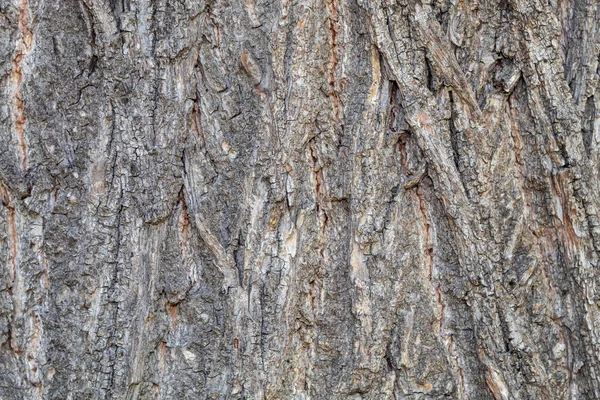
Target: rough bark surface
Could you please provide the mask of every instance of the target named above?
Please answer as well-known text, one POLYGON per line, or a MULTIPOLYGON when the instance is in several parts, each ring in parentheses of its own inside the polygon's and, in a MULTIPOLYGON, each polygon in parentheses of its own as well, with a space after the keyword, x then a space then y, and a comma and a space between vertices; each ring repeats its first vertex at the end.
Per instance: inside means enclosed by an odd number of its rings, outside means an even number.
POLYGON ((600 194, 599 2, 592 0, 485 0, 0 0, 0 399, 600 399, 600 194))

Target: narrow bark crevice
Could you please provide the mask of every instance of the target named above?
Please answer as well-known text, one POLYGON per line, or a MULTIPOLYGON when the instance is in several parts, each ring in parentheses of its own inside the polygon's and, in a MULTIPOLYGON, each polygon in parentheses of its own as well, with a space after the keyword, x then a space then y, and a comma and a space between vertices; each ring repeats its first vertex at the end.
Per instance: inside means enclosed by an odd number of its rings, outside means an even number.
POLYGON ((20 0, 18 23, 18 27, 20 35, 12 62, 11 83, 11 92, 10 96, 11 102, 12 117, 18 145, 17 149, 21 163, 21 167, 24 175, 28 167, 27 153, 28 153, 27 143, 25 135, 25 127, 27 120, 25 114, 25 105, 23 97, 22 89, 24 77, 23 74, 23 62, 32 49, 34 37, 32 28, 29 22, 31 18, 30 14, 29 5, 27 0, 20 0))
POLYGON ((595 96, 591 96, 587 98, 583 115, 582 132, 583 145, 584 145, 587 157, 590 158, 595 149, 593 148, 595 139, 594 134, 595 136, 595 123, 597 116, 596 114, 597 112, 595 105, 595 96))

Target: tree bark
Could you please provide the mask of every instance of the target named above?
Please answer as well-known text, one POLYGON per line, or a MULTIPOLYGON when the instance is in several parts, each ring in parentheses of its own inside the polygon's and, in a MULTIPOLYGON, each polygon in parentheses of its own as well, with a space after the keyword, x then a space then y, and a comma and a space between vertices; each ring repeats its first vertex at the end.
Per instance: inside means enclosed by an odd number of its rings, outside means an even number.
POLYGON ((600 399, 600 299, 600 194, 599 3, 591 0, 490 0, 486 1, 438 0, 0 0, 0 395, 2 399, 600 399))

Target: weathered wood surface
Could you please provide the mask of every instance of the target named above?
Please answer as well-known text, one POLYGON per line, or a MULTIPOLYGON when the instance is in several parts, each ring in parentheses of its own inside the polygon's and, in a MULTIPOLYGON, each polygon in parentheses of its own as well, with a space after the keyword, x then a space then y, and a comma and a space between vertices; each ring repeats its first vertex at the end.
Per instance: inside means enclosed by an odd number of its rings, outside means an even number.
POLYGON ((0 399, 600 399, 599 132, 598 58, 600 50, 599 4, 592 0, 417 1, 413 0, 0 0, 0 399))

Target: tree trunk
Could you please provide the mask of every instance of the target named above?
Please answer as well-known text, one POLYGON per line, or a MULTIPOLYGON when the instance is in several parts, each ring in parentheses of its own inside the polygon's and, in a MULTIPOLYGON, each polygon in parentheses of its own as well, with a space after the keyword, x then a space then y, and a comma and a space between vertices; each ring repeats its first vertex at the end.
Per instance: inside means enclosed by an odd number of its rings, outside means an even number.
POLYGON ((600 399, 600 219, 600 112, 598 60, 600 49, 600 6, 593 0, 491 0, 483 2, 447 0, 0 0, 0 267, 0 399, 600 399))

